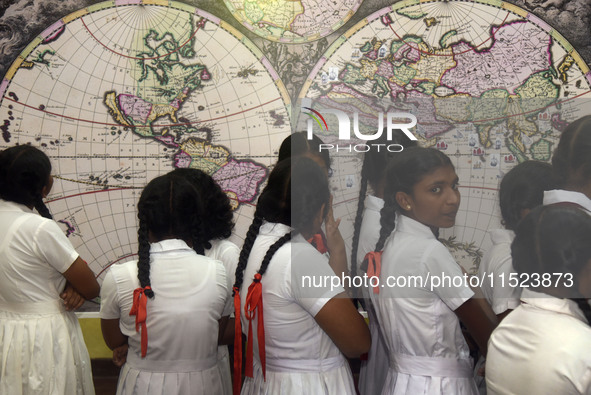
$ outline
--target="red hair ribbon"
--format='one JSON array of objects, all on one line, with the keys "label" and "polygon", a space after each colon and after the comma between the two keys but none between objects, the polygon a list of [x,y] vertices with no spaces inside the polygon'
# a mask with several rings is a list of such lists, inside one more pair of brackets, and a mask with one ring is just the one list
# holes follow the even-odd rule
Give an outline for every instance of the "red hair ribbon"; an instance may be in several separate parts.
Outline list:
[{"label": "red hair ribbon", "polygon": [[148,342],[148,338],[146,322],[147,316],[147,297],[145,294],[145,290],[151,290],[151,286],[147,286],[143,288],[138,288],[134,290],[133,297],[133,303],[131,309],[129,313],[130,316],[135,315],[136,332],[140,332],[141,327],[141,357],[144,358],[146,354],[147,350]]},{"label": "red hair ribbon", "polygon": [[314,236],[307,240],[310,244],[311,244],[322,254],[324,254],[328,252],[328,250],[326,246],[326,239],[323,233],[322,232],[314,235]]},{"label": "red hair ribbon", "polygon": [[234,295],[235,324],[234,354],[234,365],[233,388],[233,395],[239,395],[241,390],[242,366],[242,332],[240,314],[241,308],[241,303],[240,298],[239,291],[238,287],[233,287]]},{"label": "red hair ribbon", "polygon": [[266,380],[266,360],[265,347],[264,326],[263,311],[262,288],[261,279],[262,277],[260,273],[256,273],[252,284],[249,286],[245,306],[245,315],[249,323],[247,342],[246,360],[245,375],[249,377],[253,377],[253,348],[252,325],[252,321],[258,313],[257,334],[259,349],[259,356],[262,367],[264,380]]},{"label": "red hair ribbon", "polygon": [[[367,253],[365,257],[368,263],[367,274],[369,278],[375,277],[379,278],[381,271],[381,263],[382,251],[377,252],[373,251]],[[375,294],[379,294],[379,284],[375,284],[377,285],[373,287],[373,291]]]}]

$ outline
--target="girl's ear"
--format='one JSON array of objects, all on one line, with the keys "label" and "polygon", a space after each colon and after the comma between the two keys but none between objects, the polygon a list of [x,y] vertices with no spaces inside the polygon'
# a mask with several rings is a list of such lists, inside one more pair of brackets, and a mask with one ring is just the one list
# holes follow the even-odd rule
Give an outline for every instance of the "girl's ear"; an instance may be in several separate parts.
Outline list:
[{"label": "girl's ear", "polygon": [[50,175],[47,183],[42,189],[42,198],[48,197],[47,196],[51,190],[53,185],[53,176]]},{"label": "girl's ear", "polygon": [[410,211],[412,208],[412,197],[408,194],[404,192],[400,191],[396,193],[395,198],[397,203],[402,210],[406,211]]}]

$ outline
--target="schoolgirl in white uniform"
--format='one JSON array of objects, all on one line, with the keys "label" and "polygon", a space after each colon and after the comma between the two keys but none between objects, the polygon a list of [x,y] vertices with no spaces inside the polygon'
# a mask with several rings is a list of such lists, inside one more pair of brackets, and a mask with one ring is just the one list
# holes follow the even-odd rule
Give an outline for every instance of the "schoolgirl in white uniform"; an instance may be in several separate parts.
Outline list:
[{"label": "schoolgirl in white uniform", "polygon": [[204,256],[204,246],[207,242],[201,199],[195,187],[187,179],[169,174],[152,179],[144,189],[138,203],[139,231],[138,229],[139,259],[111,267],[104,280],[101,292],[101,320],[103,335],[108,346],[114,349],[128,343],[129,349],[126,362],[121,371],[117,390],[117,394],[222,394],[222,379],[217,364],[217,351],[218,335],[232,309],[225,270],[222,263]]},{"label": "schoolgirl in white uniform", "polygon": [[536,208],[518,224],[512,250],[513,264],[525,287],[521,297],[522,304],[504,319],[494,331],[489,342],[486,372],[487,390],[489,394],[591,394],[591,326],[591,309],[588,302],[591,294],[591,217],[579,206],[568,203],[560,203]]},{"label": "schoolgirl in white uniform", "polygon": [[94,390],[89,357],[77,318],[71,310],[80,307],[84,300],[98,296],[99,286],[92,272],[74,249],[62,230],[53,220],[42,199],[46,197],[53,184],[50,161],[43,152],[29,145],[23,145],[6,149],[0,153],[0,266],[0,394],[47,394],[51,395],[74,394],[94,394]]},{"label": "schoolgirl in white uniform", "polygon": [[[356,394],[349,367],[343,353],[348,357],[355,357],[369,350],[370,338],[368,327],[341,286],[331,286],[330,282],[324,284],[322,279],[330,279],[335,275],[326,258],[305,240],[319,231],[328,208],[329,193],[326,175],[310,158],[300,157],[279,162],[272,171],[267,185],[259,197],[255,217],[246,237],[236,272],[235,296],[236,321],[247,336],[245,379],[241,394]],[[242,343],[238,340],[235,344],[235,362],[242,359],[237,345]],[[234,379],[240,378],[240,371],[234,371]],[[237,328],[236,333],[240,337],[241,330]]]},{"label": "schoolgirl in white uniform", "polygon": [[[361,170],[361,178],[357,213],[355,217],[351,256],[351,277],[362,276],[365,269],[359,268],[367,253],[373,250],[379,238],[380,220],[380,211],[384,204],[383,196],[384,190],[384,175],[385,169],[390,159],[399,153],[397,152],[392,153],[385,150],[371,150],[364,154],[363,164]],[[362,304],[368,314],[372,343],[370,350],[361,362],[358,387],[361,395],[380,394],[389,368],[388,355],[387,350],[374,309],[370,302],[369,288],[363,287],[357,296],[362,298]],[[393,139],[386,141],[386,133],[382,134],[383,138],[377,139],[376,144],[398,144],[405,148],[417,145],[416,141],[410,140],[401,130],[395,129],[392,134]]]},{"label": "schoolgirl in white uniform", "polygon": [[[205,245],[205,256],[222,262],[226,271],[228,289],[231,289],[234,282],[234,275],[238,261],[240,250],[235,244],[227,239],[231,236],[234,226],[233,215],[229,199],[212,177],[199,169],[187,168],[174,169],[171,174],[187,178],[196,188],[201,198],[204,209],[203,222],[208,225],[203,228],[209,241]],[[232,383],[229,353],[227,343],[218,345],[218,368],[222,377],[223,395],[232,395]],[[225,333],[222,337],[222,341],[234,342],[234,318],[228,321]]]},{"label": "schoolgirl in white uniform", "polygon": [[528,214],[530,210],[542,204],[544,191],[552,190],[555,184],[550,164],[538,161],[526,161],[512,168],[503,178],[500,184],[499,193],[500,207],[504,229],[496,229],[489,232],[493,245],[484,255],[479,268],[479,277],[487,279],[492,275],[496,282],[496,287],[494,282],[484,281],[481,287],[483,293],[497,316],[500,320],[520,304],[519,300],[521,292],[520,287],[501,286],[500,282],[503,277],[507,279],[514,273],[511,256],[511,246],[514,236],[514,232],[520,220]]},{"label": "schoolgirl in white uniform", "polygon": [[[511,257],[511,244],[514,238],[514,232],[520,220],[532,209],[542,204],[544,192],[553,188],[555,184],[553,180],[552,167],[549,163],[537,161],[527,161],[519,164],[511,169],[502,179],[499,188],[499,201],[504,228],[490,230],[489,235],[493,244],[485,253],[478,269],[478,277],[484,280],[481,284],[481,290],[499,320],[501,320],[520,304],[521,287],[513,287],[508,284],[508,279],[515,275]],[[481,394],[486,394],[486,385],[484,375],[484,358],[481,357],[475,369],[475,379]],[[503,278],[507,282],[502,285]]]},{"label": "schoolgirl in white uniform", "polygon": [[559,143],[554,151],[552,159],[552,165],[556,179],[559,184],[560,189],[545,191],[543,204],[546,205],[561,202],[571,202],[579,205],[591,215],[591,115],[577,119],[572,123],[562,132]]},{"label": "schoolgirl in white uniform", "polygon": [[464,277],[462,270],[445,247],[437,240],[438,228],[453,226],[460,201],[458,178],[448,157],[436,149],[412,147],[399,154],[387,168],[384,194],[385,200],[381,215],[380,237],[373,253],[368,254],[369,265],[373,265],[382,285],[372,297],[389,352],[390,368],[381,394],[478,394],[472,375],[473,364],[459,324],[460,318],[483,352],[486,353],[486,342],[497,320],[488,305],[480,299],[471,298],[474,294],[467,284],[443,282],[445,276],[451,279]]}]

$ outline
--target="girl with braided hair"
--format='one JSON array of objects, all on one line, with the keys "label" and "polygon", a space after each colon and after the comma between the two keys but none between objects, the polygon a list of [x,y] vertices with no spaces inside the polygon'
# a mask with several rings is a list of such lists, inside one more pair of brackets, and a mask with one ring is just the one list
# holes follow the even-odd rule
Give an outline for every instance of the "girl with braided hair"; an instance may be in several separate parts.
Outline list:
[{"label": "girl with braided hair", "polygon": [[[221,261],[224,265],[227,275],[228,289],[231,289],[234,282],[234,275],[238,261],[240,250],[234,243],[228,240],[234,227],[233,216],[229,198],[211,176],[201,170],[192,168],[179,168],[172,171],[172,175],[184,177],[194,185],[201,197],[204,210],[203,222],[207,225],[203,228],[206,233],[205,237],[208,241],[205,245],[205,256]],[[223,336],[222,342],[218,347],[218,368],[222,377],[223,391],[220,395],[232,395],[232,383],[229,353],[227,343],[231,343],[234,338],[234,319],[230,318],[226,327],[226,332]]]},{"label": "girl with braided hair", "polygon": [[5,149],[0,154],[0,260],[0,394],[23,394],[38,393],[54,395],[69,394],[94,394],[89,357],[77,318],[70,310],[80,307],[85,300],[98,296],[99,286],[93,273],[79,255],[51,215],[43,200],[49,193],[53,184],[50,159],[40,150],[29,145],[22,145]]},{"label": "girl with braided hair", "polygon": [[535,208],[517,226],[516,235],[511,247],[513,263],[520,284],[524,286],[521,297],[522,303],[513,312],[503,319],[490,338],[486,369],[486,381],[488,394],[591,394],[591,327],[591,309],[588,302],[591,296],[591,219],[584,209],[573,203],[559,203]]},{"label": "girl with braided hair", "polygon": [[106,275],[101,289],[101,323],[104,339],[111,350],[128,344],[127,360],[121,371],[116,394],[222,394],[222,379],[217,366],[217,353],[218,333],[223,331],[231,310],[231,304],[226,273],[222,262],[203,256],[208,242],[202,199],[194,185],[186,179],[170,173],[153,179],[144,189],[138,202],[138,260],[112,266]]},{"label": "girl with braided hair", "polygon": [[468,347],[460,328],[460,319],[485,355],[486,343],[496,323],[496,317],[485,301],[473,297],[475,293],[463,280],[465,273],[438,238],[439,228],[453,227],[460,202],[458,179],[451,161],[444,153],[432,148],[410,147],[396,156],[386,170],[384,201],[380,219],[381,226],[379,239],[373,252],[368,253],[368,275],[378,277],[382,286],[374,287],[371,296],[388,350],[390,366],[381,394],[478,394],[472,374],[473,365]]},{"label": "girl with braided hair", "polygon": [[[241,361],[240,337],[243,329],[247,335],[245,382],[241,394],[355,394],[353,380],[345,357],[356,357],[368,350],[370,343],[369,331],[362,317],[346,295],[343,286],[329,282],[337,277],[327,258],[306,241],[319,230],[328,210],[330,197],[326,175],[314,161],[304,156],[280,161],[270,174],[268,183],[259,198],[254,218],[244,242],[235,276],[234,297],[236,320],[235,361]],[[241,370],[234,371],[235,394],[239,393]]]},{"label": "girl with braided hair", "polygon": [[559,189],[552,190],[544,192],[543,204],[551,204],[559,202],[571,202],[579,205],[591,215],[591,114],[578,119],[567,126],[561,135],[560,140],[552,156],[552,165],[555,179],[559,182]]},{"label": "girl with braided hair", "polygon": [[[390,152],[385,147],[379,150],[375,149],[364,152],[357,212],[355,217],[351,256],[351,277],[362,275],[359,266],[363,261],[366,254],[374,249],[379,237],[380,221],[380,211],[384,204],[384,175],[387,163],[400,152]],[[362,303],[368,314],[372,343],[366,359],[361,362],[359,381],[359,390],[361,395],[380,394],[388,371],[388,360],[387,351],[374,309],[369,300],[368,287],[361,288]],[[392,140],[387,140],[387,133],[383,132],[380,138],[376,140],[374,144],[398,144],[405,148],[416,146],[417,142],[409,139],[402,130],[396,129],[392,131]]]}]

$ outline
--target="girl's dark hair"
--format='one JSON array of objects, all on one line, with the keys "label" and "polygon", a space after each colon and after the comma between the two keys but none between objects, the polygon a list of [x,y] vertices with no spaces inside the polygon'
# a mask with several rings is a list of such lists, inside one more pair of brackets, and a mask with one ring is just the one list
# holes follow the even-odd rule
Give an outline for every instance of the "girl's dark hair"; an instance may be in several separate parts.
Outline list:
[{"label": "girl's dark hair", "polygon": [[362,219],[368,183],[375,189],[384,180],[384,172],[391,159],[401,152],[391,152],[385,147],[391,144],[400,144],[404,149],[417,146],[417,140],[412,140],[401,130],[395,128],[392,132],[392,139],[388,141],[386,130],[382,130],[382,135],[376,140],[374,144],[385,144],[380,150],[374,149],[364,153],[364,157],[361,172],[361,178],[358,203],[357,210],[354,222],[354,230],[352,242],[351,261],[351,276],[355,278],[357,267],[357,257]]},{"label": "girl's dark hair", "polygon": [[320,145],[324,143],[320,138],[313,134],[311,141],[307,139],[307,132],[295,132],[284,139],[279,149],[278,158],[278,162],[288,158],[307,154],[311,154],[320,157],[326,166],[326,169],[330,169],[330,159],[328,150],[320,151]]},{"label": "girl's dark hair", "polygon": [[200,196],[201,196],[204,213],[202,220],[204,224],[205,235],[208,241],[205,244],[205,248],[211,248],[210,240],[229,238],[234,227],[233,214],[229,198],[211,176],[199,169],[187,168],[181,168],[171,171],[172,175],[186,178],[195,186]]},{"label": "girl's dark hair", "polygon": [[396,200],[396,193],[403,192],[412,195],[414,186],[425,176],[435,171],[439,168],[449,166],[454,167],[449,157],[439,150],[431,148],[423,148],[418,146],[406,149],[397,155],[389,164],[386,170],[384,196],[384,206],[380,213],[380,222],[381,226],[379,239],[375,247],[375,251],[381,251],[387,238],[395,228],[395,216],[397,211],[403,212]]},{"label": "girl's dark hair", "polygon": [[[520,274],[528,274],[533,282],[536,275],[557,273],[572,274],[573,284],[569,289],[576,297],[572,299],[577,302],[586,317],[588,322],[591,323],[591,308],[585,299],[578,294],[579,274],[591,259],[591,217],[576,204],[564,203],[538,207],[531,211],[518,225],[515,232],[516,236],[511,246],[512,260],[515,270]],[[549,287],[554,287],[557,280],[554,276]]]},{"label": "girl's dark hair", "polygon": [[[142,288],[150,285],[150,250],[149,233],[157,240],[162,240],[168,238],[175,238],[184,240],[199,254],[204,255],[204,247],[208,240],[206,236],[202,198],[193,184],[185,178],[176,176],[169,173],[158,177],[149,182],[142,192],[138,204],[138,217],[139,221],[138,238],[139,245],[138,250],[138,278]],[[148,289],[144,293],[150,297],[154,296],[153,291]]]},{"label": "girl's dark hair", "polygon": [[499,191],[499,195],[500,207],[504,226],[508,229],[514,230],[521,219],[521,212],[525,209],[532,209],[543,204],[543,192],[555,188],[552,166],[548,163],[537,161],[527,161],[517,165],[506,174],[501,181]]},{"label": "girl's dark hair", "polygon": [[591,178],[591,151],[591,114],[581,118],[568,125],[561,135],[560,140],[554,152],[552,159],[552,164],[556,179],[561,182],[561,188],[568,185],[581,186],[586,185]]},{"label": "girl's dark hair", "polygon": [[14,202],[29,206],[34,206],[43,217],[52,218],[51,214],[43,202],[42,192],[44,187],[48,185],[52,169],[50,161],[46,154],[40,150],[30,145],[20,145],[8,148],[0,152],[0,197],[5,200]]},{"label": "girl's dark hair", "polygon": [[[327,207],[330,197],[328,182],[323,170],[311,159],[307,157],[285,159],[277,163],[270,175],[266,186],[259,197],[253,221],[248,230],[240,255],[235,275],[236,280],[234,288],[239,290],[243,282],[243,275],[251,250],[263,221],[285,224],[294,228],[295,232],[307,231],[323,204]],[[292,234],[288,233],[272,245],[266,253],[258,273],[263,276],[273,255],[283,244],[291,239]],[[292,182],[294,187],[292,194]]]}]

